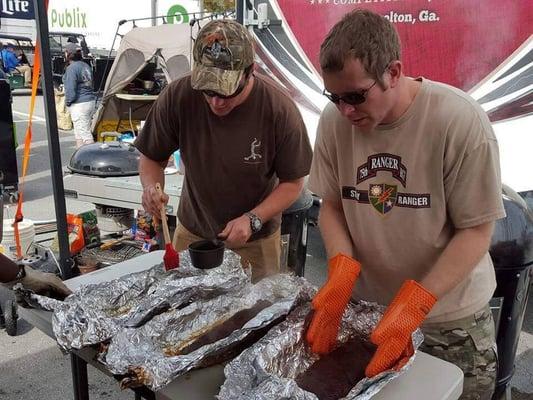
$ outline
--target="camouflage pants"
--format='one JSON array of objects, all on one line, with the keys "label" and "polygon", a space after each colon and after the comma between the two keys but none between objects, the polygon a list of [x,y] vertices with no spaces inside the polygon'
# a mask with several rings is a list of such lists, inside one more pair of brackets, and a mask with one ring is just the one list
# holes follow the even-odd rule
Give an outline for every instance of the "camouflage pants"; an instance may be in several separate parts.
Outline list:
[{"label": "camouflage pants", "polygon": [[497,358],[494,323],[490,309],[488,305],[480,311],[470,316],[454,321],[424,325],[422,329],[425,339],[420,350],[457,365],[464,373],[463,395],[459,399],[466,400],[490,400],[494,391],[497,371]]}]

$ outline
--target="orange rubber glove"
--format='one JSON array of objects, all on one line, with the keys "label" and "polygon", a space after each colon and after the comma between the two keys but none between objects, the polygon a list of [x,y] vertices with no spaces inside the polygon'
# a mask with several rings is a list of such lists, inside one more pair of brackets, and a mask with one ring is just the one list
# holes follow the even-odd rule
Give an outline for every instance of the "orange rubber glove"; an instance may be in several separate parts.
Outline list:
[{"label": "orange rubber glove", "polygon": [[338,331],[343,314],[351,297],[353,287],[360,272],[360,263],[353,259],[343,254],[339,253],[328,262],[328,280],[315,296],[312,302],[314,313],[312,320],[306,335],[306,339],[314,353],[322,354],[326,354],[333,350],[336,343]]},{"label": "orange rubber glove", "polygon": [[388,369],[399,369],[407,362],[414,352],[412,344],[411,335],[421,324],[437,300],[434,295],[414,280],[406,280],[402,286],[371,335],[371,341],[378,346],[377,350],[365,371],[367,377],[372,377]]}]

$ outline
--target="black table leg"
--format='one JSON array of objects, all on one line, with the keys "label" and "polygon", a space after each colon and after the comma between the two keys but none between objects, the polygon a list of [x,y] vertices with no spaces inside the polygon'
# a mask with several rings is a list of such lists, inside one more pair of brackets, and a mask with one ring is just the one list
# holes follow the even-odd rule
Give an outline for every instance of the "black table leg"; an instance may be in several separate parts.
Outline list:
[{"label": "black table leg", "polygon": [[140,400],[144,399],[149,400],[156,400],[155,393],[151,391],[151,390],[144,386],[142,387],[136,388],[132,388],[135,394],[135,400]]},{"label": "black table leg", "polygon": [[89,400],[88,383],[87,367],[87,363],[82,359],[73,353],[72,352],[70,356],[71,360],[71,364],[72,376],[74,392],[74,400]]}]

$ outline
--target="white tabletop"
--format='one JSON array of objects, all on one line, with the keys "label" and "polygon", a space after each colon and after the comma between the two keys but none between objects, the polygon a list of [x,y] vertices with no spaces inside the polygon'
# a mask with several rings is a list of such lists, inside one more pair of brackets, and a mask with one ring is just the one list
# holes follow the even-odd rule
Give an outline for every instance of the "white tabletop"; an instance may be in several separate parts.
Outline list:
[{"label": "white tabletop", "polygon": [[[378,400],[392,399],[399,400],[427,399],[432,400],[457,400],[462,393],[463,373],[457,366],[422,352],[418,352],[414,362],[410,369],[384,387],[373,399]],[[214,399],[224,381],[223,366],[215,366],[209,368],[193,371],[178,378],[156,393],[156,399],[161,400],[195,400]],[[142,271],[162,261],[164,251],[155,251],[94,272],[65,281],[65,284],[73,290],[82,284],[103,282],[117,278],[125,274]]]},{"label": "white tabletop", "polygon": [[[457,366],[419,351],[412,366],[402,375],[390,382],[371,399],[376,400],[384,400],[388,399],[401,400],[455,400],[459,398],[462,392],[463,380],[463,373]],[[178,378],[156,393],[156,400],[197,400],[214,399],[225,379],[222,365],[193,371]]]}]

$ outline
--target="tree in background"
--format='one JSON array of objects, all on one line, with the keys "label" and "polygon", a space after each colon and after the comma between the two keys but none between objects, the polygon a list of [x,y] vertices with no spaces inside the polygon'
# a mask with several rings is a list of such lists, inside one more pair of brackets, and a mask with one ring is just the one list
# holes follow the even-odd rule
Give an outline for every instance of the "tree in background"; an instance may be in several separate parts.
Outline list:
[{"label": "tree in background", "polygon": [[204,0],[203,2],[205,11],[216,13],[218,13],[230,10],[234,10],[235,8],[235,0]]}]

